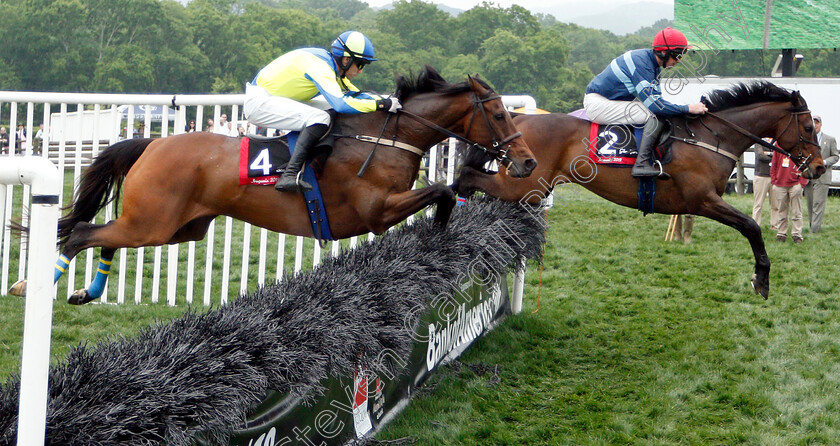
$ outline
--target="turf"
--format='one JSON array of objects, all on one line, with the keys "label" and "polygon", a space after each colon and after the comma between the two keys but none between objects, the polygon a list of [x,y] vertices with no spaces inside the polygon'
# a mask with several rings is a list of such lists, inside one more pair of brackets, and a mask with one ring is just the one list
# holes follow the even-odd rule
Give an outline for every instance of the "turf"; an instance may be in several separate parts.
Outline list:
[{"label": "turf", "polygon": [[[840,379],[840,296],[836,261],[840,248],[840,199],[831,197],[822,234],[807,234],[803,245],[775,242],[775,234],[765,229],[764,237],[772,263],[770,300],[754,295],[749,284],[754,262],[747,241],[734,230],[707,219],[697,218],[691,245],[663,241],[669,217],[660,215],[643,216],[637,211],[613,205],[587,192],[568,190],[560,205],[549,212],[550,224],[541,289],[539,267],[531,264],[527,276],[525,309],[472,348],[459,364],[443,369],[426,384],[434,391],[423,392],[377,439],[384,440],[409,439],[423,445],[589,445],[612,444],[794,445],[834,444],[840,433]],[[752,196],[725,197],[743,211],[751,210]]]}]

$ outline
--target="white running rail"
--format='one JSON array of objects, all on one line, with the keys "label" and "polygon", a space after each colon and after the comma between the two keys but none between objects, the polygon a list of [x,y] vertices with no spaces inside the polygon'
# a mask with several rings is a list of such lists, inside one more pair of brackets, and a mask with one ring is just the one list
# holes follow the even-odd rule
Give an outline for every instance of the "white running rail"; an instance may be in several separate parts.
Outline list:
[{"label": "white running rail", "polygon": [[0,156],[0,215],[4,226],[10,216],[6,212],[6,189],[9,184],[22,184],[31,186],[29,249],[27,266],[29,282],[25,306],[24,328],[22,350],[17,446],[44,445],[45,435],[52,314],[55,291],[53,285],[54,259],[56,255],[57,222],[59,213],[58,200],[61,183],[61,178],[55,166],[45,158]]}]

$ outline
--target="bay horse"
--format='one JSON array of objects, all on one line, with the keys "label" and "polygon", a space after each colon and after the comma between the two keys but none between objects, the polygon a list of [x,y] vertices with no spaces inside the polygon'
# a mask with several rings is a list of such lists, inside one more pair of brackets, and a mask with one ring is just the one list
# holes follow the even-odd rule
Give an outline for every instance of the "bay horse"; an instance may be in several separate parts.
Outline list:
[{"label": "bay horse", "polygon": [[[202,240],[213,218],[223,214],[278,233],[314,237],[304,197],[297,193],[282,193],[269,186],[239,185],[240,139],[209,133],[196,132],[155,139],[130,139],[105,148],[84,173],[69,213],[59,220],[58,230],[61,255],[56,266],[56,282],[72,258],[85,248],[101,247],[101,258],[97,275],[89,289],[76,290],[67,300],[72,304],[83,304],[101,296],[115,250]],[[466,82],[448,84],[433,68],[426,66],[415,81],[402,76],[397,79],[396,95],[404,106],[395,118],[386,112],[338,116],[331,133],[336,137],[332,152],[323,165],[319,183],[332,235],[337,239],[373,232],[379,234],[433,203],[437,205],[434,221],[444,229],[456,201],[453,191],[442,183],[415,190],[410,189],[418,177],[422,154],[448,136],[459,136],[504,162],[516,176],[526,176],[537,166],[533,156],[516,129],[500,97],[481,79],[469,76]],[[89,223],[108,202],[118,197],[122,188],[122,214],[104,225]],[[381,145],[373,153],[374,143],[358,141],[357,136],[379,135],[415,148],[414,152]],[[25,293],[25,281],[14,286],[10,293]]]},{"label": "bay horse", "polygon": [[[787,91],[765,80],[713,91],[702,99],[711,114],[679,117],[672,121],[674,132],[672,161],[664,167],[672,180],[656,180],[654,212],[665,214],[691,214],[704,216],[736,229],[749,240],[755,259],[755,273],[751,280],[755,291],[766,299],[769,294],[769,277],[770,263],[758,224],[749,216],[739,211],[722,199],[727,182],[739,157],[754,143],[768,145],[761,137],[774,138],[778,144],[774,149],[790,155],[806,178],[818,177],[825,171],[811,116],[806,103],[798,91]],[[590,121],[559,113],[555,114],[514,116],[514,121],[539,163],[531,176],[523,180],[504,174],[507,170],[503,165],[495,175],[481,168],[489,158],[480,153],[468,153],[459,177],[452,186],[461,196],[481,191],[504,200],[536,203],[550,193],[557,184],[576,183],[610,201],[636,209],[638,202],[638,180],[631,176],[631,169],[593,164],[588,160]]]}]

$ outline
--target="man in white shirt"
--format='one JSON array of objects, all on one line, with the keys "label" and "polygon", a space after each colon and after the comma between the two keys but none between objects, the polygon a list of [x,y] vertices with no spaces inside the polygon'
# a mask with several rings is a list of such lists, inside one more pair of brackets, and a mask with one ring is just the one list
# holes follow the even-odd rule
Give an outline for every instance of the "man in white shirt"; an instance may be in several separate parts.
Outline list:
[{"label": "man in white shirt", "polygon": [[214,125],[213,132],[219,134],[227,136],[233,136],[236,132],[232,133],[232,127],[231,123],[227,119],[227,114],[221,114],[218,122]]}]

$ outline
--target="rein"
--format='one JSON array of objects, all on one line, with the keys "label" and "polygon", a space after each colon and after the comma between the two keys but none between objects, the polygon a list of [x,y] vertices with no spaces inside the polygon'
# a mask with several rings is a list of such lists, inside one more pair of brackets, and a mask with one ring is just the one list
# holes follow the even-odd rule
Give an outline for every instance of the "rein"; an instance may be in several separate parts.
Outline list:
[{"label": "rein", "polygon": [[[760,145],[770,150],[781,153],[783,155],[788,157],[793,160],[801,160],[797,167],[802,173],[811,169],[807,166],[813,155],[805,157],[801,156],[795,156],[780,146],[776,145],[777,138],[773,138],[772,142],[768,142],[747,130],[715,113],[711,112],[705,114],[713,117],[720,121],[725,125],[745,136],[755,143]],[[795,117],[802,114],[810,113],[810,109],[799,107],[791,111],[790,119],[782,132],[780,136],[787,132],[788,129],[793,122]],[[797,124],[797,132],[798,142],[809,144],[814,144],[813,142],[805,140],[802,136]]]},{"label": "rein", "polygon": [[[523,135],[518,131],[498,141],[495,129],[493,128],[482,103],[501,98],[498,94],[480,99],[474,91],[474,97],[472,114],[465,134],[469,134],[476,114],[476,109],[480,109],[485,121],[493,136],[492,148],[496,149],[494,153],[486,147],[471,140],[464,136],[459,135],[423,117],[402,108],[398,110],[398,115],[403,114],[432,129],[465,143],[471,148],[483,151],[507,167],[513,164],[508,154],[513,140]],[[396,140],[396,131],[393,139],[386,139],[382,138],[391,116],[389,112],[378,137],[359,135],[352,136],[344,135],[338,135],[338,137],[352,137],[359,141],[372,143],[374,146],[356,176],[362,177],[370,163],[378,146],[392,147],[410,152],[422,157],[426,151],[413,146]]]},{"label": "rein", "polygon": [[481,104],[493,100],[498,99],[502,96],[496,95],[485,98],[478,98],[474,91],[475,100],[473,102],[473,111],[467,129],[466,134],[470,133],[473,121],[476,114],[476,109],[480,108],[486,124],[493,134],[493,138],[492,147],[497,150],[493,152],[486,147],[471,140],[464,136],[459,135],[423,117],[403,109],[398,111],[428,127],[467,144],[472,148],[478,149],[486,153],[506,166],[510,166],[512,162],[508,155],[511,142],[523,135],[519,131],[500,140],[496,140],[496,133],[492,126],[484,108]]}]

